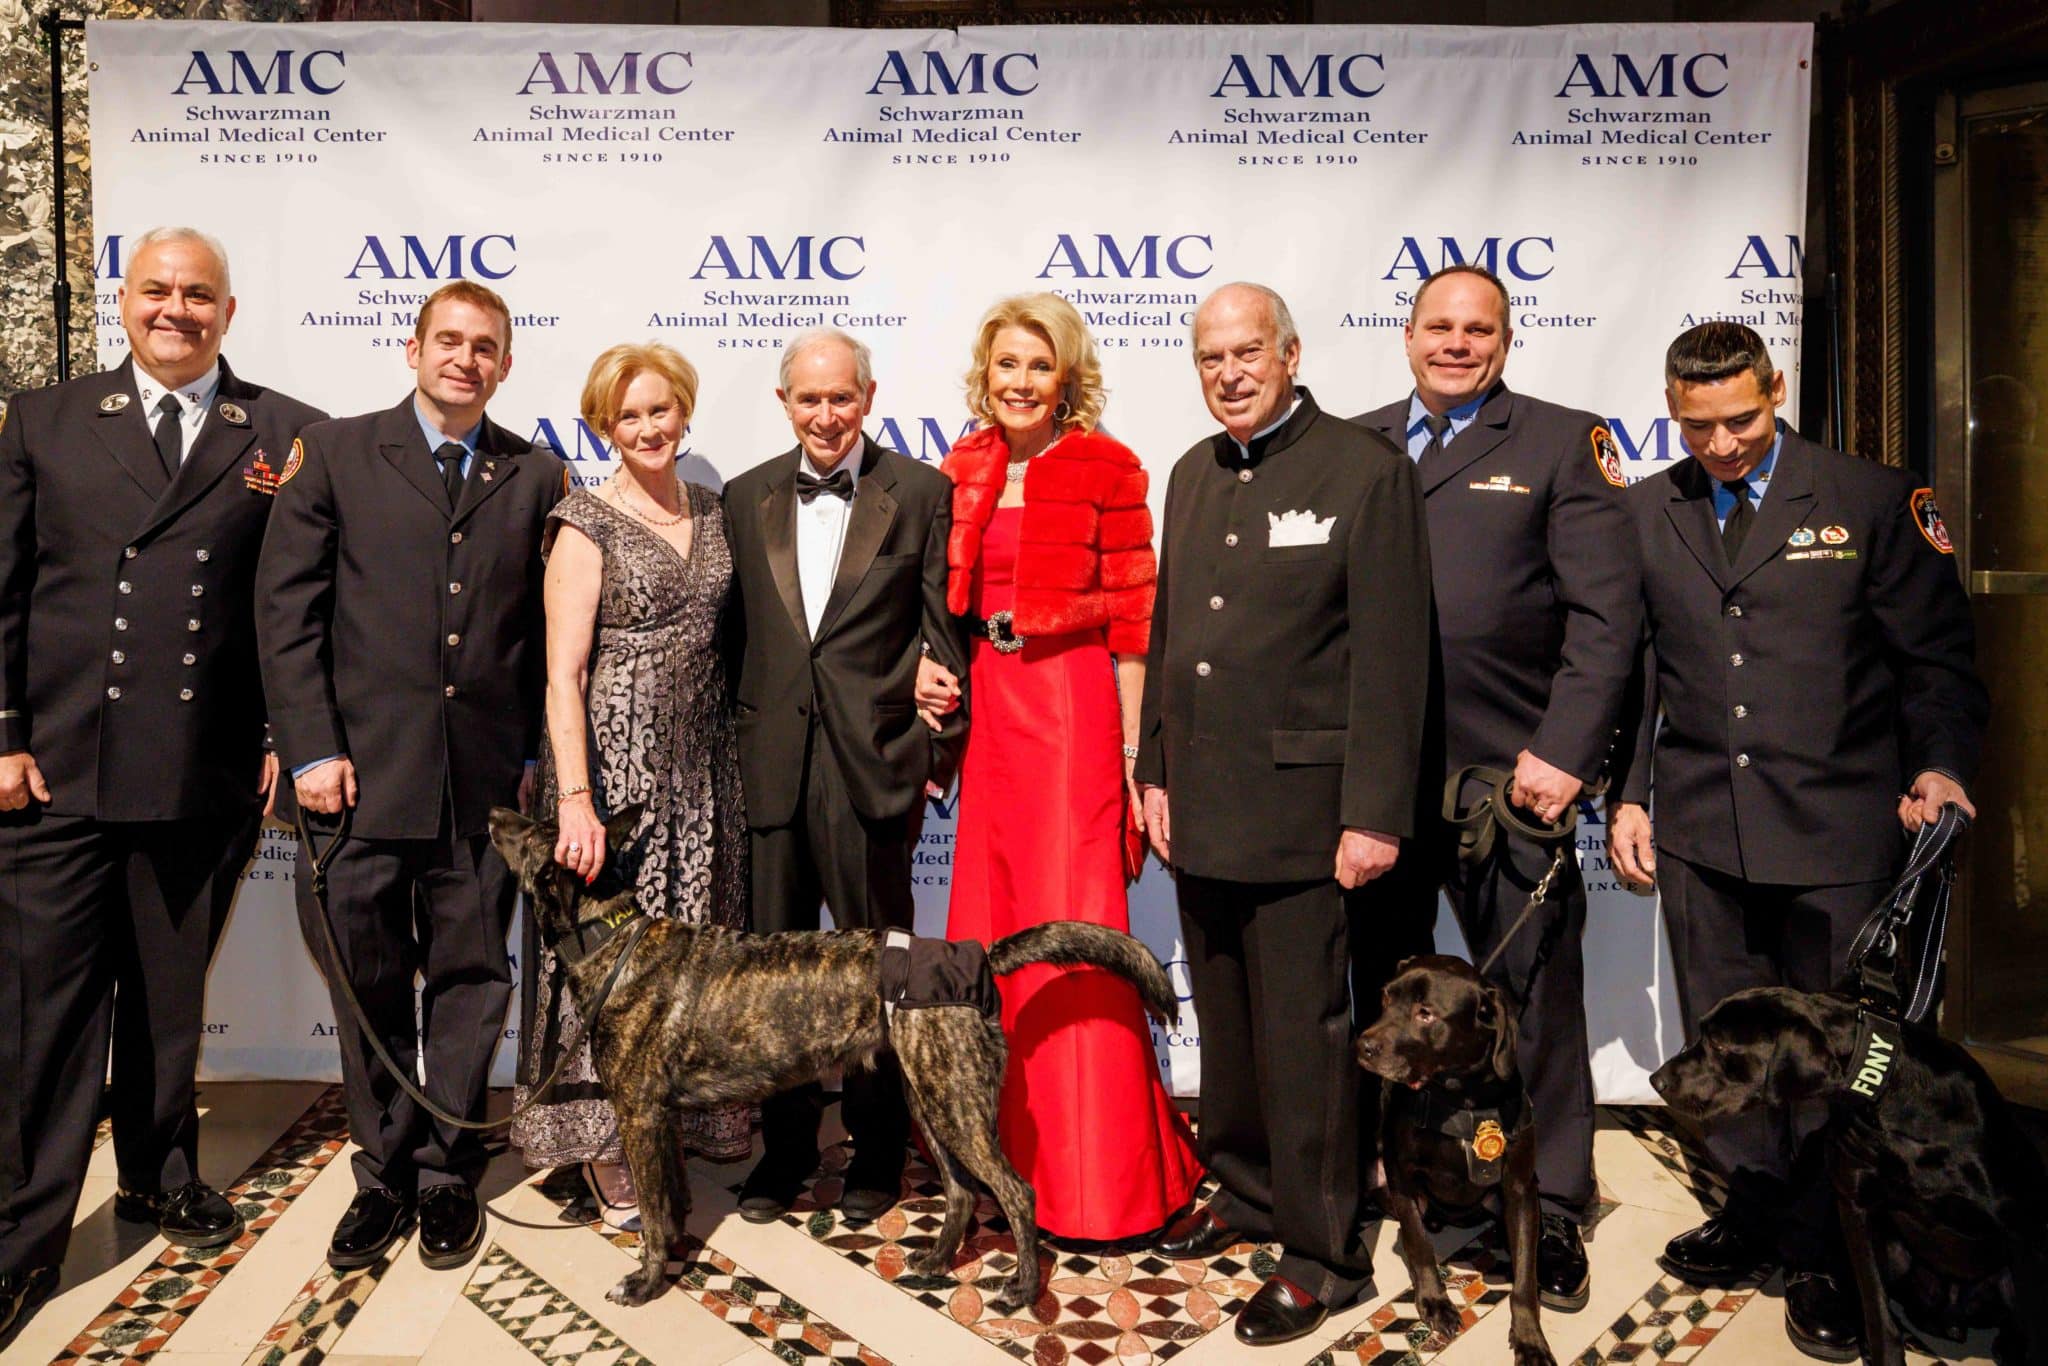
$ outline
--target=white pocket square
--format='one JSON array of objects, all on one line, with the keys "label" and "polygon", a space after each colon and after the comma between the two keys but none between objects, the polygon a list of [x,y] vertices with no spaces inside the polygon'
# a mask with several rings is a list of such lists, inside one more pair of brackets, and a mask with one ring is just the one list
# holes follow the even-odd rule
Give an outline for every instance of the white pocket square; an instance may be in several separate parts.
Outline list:
[{"label": "white pocket square", "polygon": [[1311,509],[1280,514],[1268,513],[1269,533],[1269,547],[1283,547],[1317,545],[1329,543],[1336,517],[1318,519]]}]

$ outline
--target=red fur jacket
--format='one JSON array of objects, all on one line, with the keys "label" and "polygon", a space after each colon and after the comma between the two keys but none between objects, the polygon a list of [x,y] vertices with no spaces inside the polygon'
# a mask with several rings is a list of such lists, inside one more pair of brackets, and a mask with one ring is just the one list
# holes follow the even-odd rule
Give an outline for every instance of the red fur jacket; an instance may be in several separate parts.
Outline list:
[{"label": "red fur jacket", "polygon": [[[1012,629],[1028,639],[1106,626],[1108,648],[1116,654],[1142,656],[1147,650],[1156,574],[1145,471],[1131,450],[1107,436],[1075,430],[1029,462],[1024,480],[1024,504]],[[942,467],[955,484],[948,551],[948,608],[955,614],[966,613],[984,534],[1003,491],[1009,450],[999,428],[978,429],[953,446]]]}]

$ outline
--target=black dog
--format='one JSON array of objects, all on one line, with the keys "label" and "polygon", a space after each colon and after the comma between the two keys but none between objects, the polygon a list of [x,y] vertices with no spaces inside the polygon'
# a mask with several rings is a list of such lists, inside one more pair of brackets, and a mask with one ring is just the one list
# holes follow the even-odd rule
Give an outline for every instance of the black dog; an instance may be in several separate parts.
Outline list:
[{"label": "black dog", "polygon": [[[491,814],[491,838],[530,897],[540,934],[565,962],[567,986],[584,1017],[608,977],[618,975],[589,1028],[593,1062],[616,1113],[642,1212],[643,1263],[607,1294],[617,1303],[640,1304],[662,1291],[669,1244],[682,1230],[689,1199],[675,1119],[678,1110],[757,1102],[836,1068],[866,1066],[882,1048],[896,1050],[910,1107],[935,1157],[946,1189],[947,1217],[933,1245],[910,1262],[919,1275],[946,1275],[973,1214],[970,1174],[991,1191],[1016,1236],[1017,1271],[999,1301],[1013,1308],[1034,1303],[1041,1289],[1034,1193],[1004,1158],[997,1138],[997,1110],[1007,1050],[998,1019],[971,1004],[883,1010],[883,935],[866,930],[755,935],[664,920],[637,920],[632,891],[607,872],[590,887],[554,861],[557,829],[499,807]],[[998,975],[1031,963],[1100,967],[1131,980],[1152,1013],[1168,1024],[1177,1018],[1177,1000],[1160,964],[1137,940],[1102,926],[1054,921],[999,940],[988,949],[987,966]],[[606,822],[608,844],[616,850],[637,823],[638,808],[628,808]]]},{"label": "black dog", "polygon": [[1731,995],[1707,1012],[1698,1039],[1652,1074],[1651,1083],[1672,1109],[1701,1119],[1825,1099],[1833,1112],[1824,1132],[1835,1193],[1863,1310],[1865,1357],[1884,1366],[1904,1366],[1904,1346],[1886,1299],[1895,1297],[1915,1322],[1930,1332],[1958,1339],[1971,1327],[1998,1327],[1993,1356],[2002,1365],[2048,1363],[2048,1174],[1987,1075],[1963,1048],[1915,1025],[1865,1034],[1855,1002],[1839,996],[1760,987]]},{"label": "black dog", "polygon": [[1360,1066],[1384,1079],[1380,1135],[1388,1209],[1398,1222],[1400,1249],[1414,1284],[1418,1311],[1432,1328],[1450,1338],[1461,1330],[1461,1317],[1448,1298],[1423,1218],[1432,1203],[1455,1217],[1480,1208],[1504,1218],[1512,1270],[1510,1345],[1516,1366],[1556,1366],[1541,1327],[1536,1252],[1540,1229],[1533,1114],[1515,1063],[1515,1014],[1502,993],[1462,959],[1429,954],[1407,959],[1383,992],[1381,1018],[1359,1036],[1355,1049]]}]

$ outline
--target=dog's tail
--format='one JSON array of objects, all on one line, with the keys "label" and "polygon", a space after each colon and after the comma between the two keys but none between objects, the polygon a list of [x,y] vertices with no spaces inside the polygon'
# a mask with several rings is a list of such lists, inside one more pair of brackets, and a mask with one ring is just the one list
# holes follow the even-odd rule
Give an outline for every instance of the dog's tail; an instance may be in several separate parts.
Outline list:
[{"label": "dog's tail", "polygon": [[1010,973],[1027,964],[1041,963],[1059,966],[1094,966],[1116,974],[1135,985],[1148,1011],[1168,1026],[1178,1020],[1178,1000],[1165,971],[1152,952],[1132,936],[1097,924],[1074,921],[1051,921],[1008,936],[990,944],[988,954],[991,970],[998,975]]}]

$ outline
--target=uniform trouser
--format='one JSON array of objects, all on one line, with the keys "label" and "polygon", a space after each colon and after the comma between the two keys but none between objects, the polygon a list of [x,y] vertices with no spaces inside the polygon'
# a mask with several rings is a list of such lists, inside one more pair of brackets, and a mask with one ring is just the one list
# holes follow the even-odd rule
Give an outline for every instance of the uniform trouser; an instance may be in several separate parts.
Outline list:
[{"label": "uniform trouser", "polygon": [[1342,1305],[1355,1298],[1371,1280],[1370,1258],[1358,1240],[1361,1074],[1352,1056],[1348,969],[1351,922],[1375,908],[1371,886],[1347,893],[1333,880],[1271,884],[1216,881],[1182,872],[1177,879],[1178,904],[1199,1026],[1202,1083],[1199,1155],[1222,1186],[1211,1207],[1234,1230],[1284,1246],[1278,1271],[1327,1304]]},{"label": "uniform trouser", "polygon": [[[814,723],[810,731],[802,793],[794,818],[788,825],[750,830],[753,930],[763,933],[817,929],[817,909],[822,899],[840,929],[913,927],[912,860],[923,822],[922,797],[902,816],[876,822],[856,813],[828,739]],[[910,1121],[896,1056],[884,1049],[870,1069],[851,1069],[843,1080],[843,1117],[865,1171],[884,1179],[901,1165],[910,1135]],[[785,1172],[809,1173],[818,1163],[818,1134],[825,1098],[821,1087],[812,1083],[772,1096],[762,1107],[764,1161]]]},{"label": "uniform trouser", "polygon": [[[372,1027],[410,1079],[424,1054],[423,1090],[439,1107],[471,1121],[483,1118],[490,1064],[504,1032],[512,978],[506,943],[517,887],[488,835],[452,836],[452,814],[444,812],[441,832],[429,840],[349,838],[341,846],[327,872],[327,906],[342,965]],[[302,846],[297,863],[296,896],[303,935],[327,975],[340,1048],[357,1183],[407,1197],[436,1184],[476,1185],[489,1159],[481,1135],[437,1121],[406,1094],[375,1055],[342,994],[336,966],[329,964],[313,898],[311,862]],[[415,976],[424,979],[415,1018]]]},{"label": "uniform trouser", "polygon": [[112,1126],[119,1185],[140,1192],[164,1191],[198,1178],[195,1082],[207,969],[259,830],[258,812],[239,798],[206,818],[117,824],[36,810],[0,816],[0,1093],[0,1272],[62,1263],[91,1150],[95,1110],[112,1047]]},{"label": "uniform trouser", "polygon": [[[1728,994],[1754,987],[1781,986],[1809,992],[1825,991],[1839,983],[1856,930],[1890,889],[1890,880],[1817,887],[1758,884],[1686,861],[1660,849],[1656,879],[1673,957],[1675,985],[1686,1039],[1697,1039],[1700,1018]],[[1817,1145],[1807,1142],[1827,1120],[1826,1106],[1816,1102],[1788,1110],[1768,1109],[1713,1122],[1704,1129],[1705,1147],[1731,1185],[1725,1216],[1752,1234],[1775,1242],[1788,1267],[1830,1270],[1840,1262],[1839,1239],[1832,1194]]]},{"label": "uniform trouser", "polygon": [[[1597,1195],[1593,1165],[1594,1097],[1585,1006],[1585,980],[1582,945],[1587,913],[1587,891],[1574,852],[1570,849],[1546,899],[1504,949],[1487,976],[1518,1006],[1517,1063],[1531,1100],[1536,1121],[1538,1183],[1544,1208],[1584,1223]],[[1500,828],[1490,857],[1476,868],[1452,858],[1444,887],[1475,962],[1484,962],[1515,923],[1552,860],[1554,850],[1515,835]]]}]

